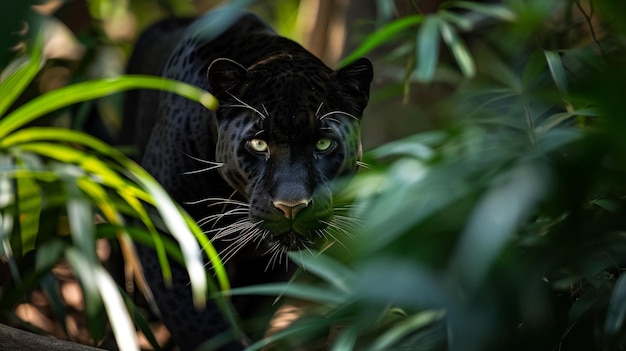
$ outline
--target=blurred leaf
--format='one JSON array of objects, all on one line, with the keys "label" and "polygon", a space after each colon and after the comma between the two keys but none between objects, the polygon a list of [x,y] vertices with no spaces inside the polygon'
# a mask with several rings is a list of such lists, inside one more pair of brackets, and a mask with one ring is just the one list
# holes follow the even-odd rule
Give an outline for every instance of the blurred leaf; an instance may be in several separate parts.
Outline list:
[{"label": "blurred leaf", "polygon": [[558,89],[562,94],[566,94],[568,90],[567,83],[566,72],[558,52],[544,50],[544,54],[546,59],[553,79]]},{"label": "blurred leaf", "polygon": [[224,292],[228,295],[264,295],[273,296],[282,295],[295,298],[322,303],[328,305],[335,306],[347,302],[348,296],[342,292],[328,288],[320,288],[309,285],[294,283],[271,283],[267,284],[237,288]]},{"label": "blurred leaf", "polygon": [[157,351],[161,351],[162,349],[159,344],[148,322],[139,309],[128,295],[122,290],[118,289],[121,295],[124,299],[125,305],[128,310],[132,316],[132,319],[137,326],[138,330],[142,332],[152,348]]},{"label": "blurred leaf", "polygon": [[464,43],[455,30],[455,29],[446,22],[442,20],[440,23],[440,28],[442,37],[449,47],[454,57],[465,77],[474,77],[476,73],[476,68],[472,57]]},{"label": "blurred leaf", "polygon": [[366,38],[358,47],[341,61],[338,64],[339,68],[345,66],[355,61],[381,45],[389,42],[397,36],[403,33],[406,29],[420,24],[423,20],[423,16],[419,15],[403,17],[392,22],[377,30]]},{"label": "blurred leaf", "polygon": [[570,112],[563,112],[554,114],[545,119],[542,123],[537,126],[536,129],[537,134],[545,133],[546,132],[553,128],[560,126],[569,120],[574,119],[579,116],[598,117],[600,112],[593,108],[586,108],[584,109],[577,110]]},{"label": "blurred leaf", "polygon": [[450,261],[451,269],[457,277],[459,281],[464,283],[470,291],[477,288],[482,283],[492,264],[514,232],[532,211],[547,189],[550,175],[545,165],[540,160],[521,162],[495,180],[492,186],[477,205],[462,234],[455,253]]},{"label": "blurred leaf", "polygon": [[416,52],[417,64],[416,69],[417,79],[423,83],[427,83],[433,80],[436,70],[439,53],[439,32],[440,20],[435,16],[432,15],[425,18],[418,32],[416,42]]},{"label": "blurred leaf", "polygon": [[581,139],[584,135],[580,131],[575,129],[561,128],[554,128],[540,135],[537,140],[538,148],[541,152],[548,153],[563,147],[577,140]]},{"label": "blurred leaf", "polygon": [[[32,48],[30,55],[16,60],[4,71],[0,87],[0,113],[0,117],[3,116],[40,70],[44,63],[44,59],[42,54],[43,40],[43,34],[40,33],[37,37]],[[1,47],[4,48],[4,42]]]},{"label": "blurred leaf", "polygon": [[319,253],[315,251],[301,251],[297,252],[288,252],[288,255],[291,260],[298,263],[303,269],[312,273],[325,280],[339,290],[346,292],[349,292],[354,282],[354,272],[339,262]]},{"label": "blurred leaf", "polygon": [[464,31],[469,31],[473,28],[474,24],[473,20],[467,16],[464,16],[451,11],[440,9],[437,13],[438,16],[442,21],[451,23],[455,25]]},{"label": "blurred leaf", "polygon": [[381,336],[377,338],[373,344],[368,350],[379,351],[389,350],[393,348],[394,344],[398,343],[404,338],[418,330],[434,323],[442,319],[447,314],[443,311],[433,310],[429,310],[415,314],[396,324],[387,330]]},{"label": "blurred leaf", "polygon": [[506,21],[514,21],[517,19],[517,15],[508,7],[504,5],[500,4],[482,4],[477,2],[463,1],[447,1],[441,5],[441,8],[451,8],[455,7],[462,8],[487,15],[493,17]]},{"label": "blurred leaf", "polygon": [[[64,183],[68,195],[67,206],[67,211],[73,244],[78,247],[82,255],[93,265],[97,264],[98,260],[96,252],[94,229],[94,222],[95,218],[92,209],[91,204],[83,195],[80,191],[74,179],[68,177]],[[70,165],[60,172],[72,172],[74,171]]]},{"label": "blurred leaf", "polygon": [[377,22],[386,22],[391,19],[396,11],[396,7],[393,1],[385,0],[376,0],[376,6],[378,19],[377,17]]},{"label": "blurred leaf", "polygon": [[604,326],[604,331],[606,334],[613,335],[619,332],[623,329],[624,321],[626,314],[626,275],[622,274],[616,281],[611,297]]},{"label": "blurred leaf", "polygon": [[348,327],[343,329],[335,341],[329,351],[350,351],[354,350],[358,335],[356,329],[352,327]]},{"label": "blurred leaf", "polygon": [[36,182],[29,178],[21,178],[16,180],[17,190],[17,202],[19,214],[19,221],[22,255],[34,249],[37,236],[39,229],[39,224],[42,202],[41,195],[41,190]]},{"label": "blurred leaf", "polygon": [[101,296],[95,271],[96,265],[93,260],[86,257],[76,247],[68,247],[65,251],[64,255],[76,276],[81,286],[84,300],[85,312],[87,319],[87,327],[93,340],[100,340],[103,336],[104,327],[103,310],[103,301]]},{"label": "blurred leaf", "polygon": [[[50,273],[46,273],[40,280],[40,285],[46,297],[49,301],[50,307],[52,310],[56,319],[61,325],[65,333],[68,333],[67,325],[66,321],[67,315],[65,308],[66,307],[60,294],[58,286],[58,282],[54,276]],[[49,269],[52,267],[46,267]]]}]

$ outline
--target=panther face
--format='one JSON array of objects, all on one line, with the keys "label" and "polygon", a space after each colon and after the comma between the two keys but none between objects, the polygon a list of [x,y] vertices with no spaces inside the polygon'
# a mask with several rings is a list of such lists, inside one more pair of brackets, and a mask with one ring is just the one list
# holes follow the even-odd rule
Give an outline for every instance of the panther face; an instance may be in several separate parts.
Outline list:
[{"label": "panther face", "polygon": [[[302,249],[324,237],[328,226],[334,226],[334,209],[329,185],[332,180],[355,172],[361,155],[360,130],[360,117],[367,103],[372,75],[371,63],[365,58],[338,71],[333,71],[311,56],[277,55],[246,68],[229,59],[217,59],[209,66],[208,75],[210,86],[222,104],[217,114],[216,161],[222,163],[219,173],[247,202],[240,211],[248,212],[230,227],[237,228],[238,242],[263,242],[274,252]],[[225,229],[216,235],[226,237],[233,229]]]}]

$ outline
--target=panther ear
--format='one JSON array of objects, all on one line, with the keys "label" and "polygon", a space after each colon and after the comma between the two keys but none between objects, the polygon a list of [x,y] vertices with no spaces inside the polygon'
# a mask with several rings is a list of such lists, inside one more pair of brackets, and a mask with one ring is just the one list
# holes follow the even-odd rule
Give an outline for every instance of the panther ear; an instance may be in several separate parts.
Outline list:
[{"label": "panther ear", "polygon": [[373,69],[372,64],[369,59],[363,57],[351,64],[335,72],[337,79],[352,90],[362,94],[365,100],[365,105],[369,97],[370,87],[373,77]]},{"label": "panther ear", "polygon": [[220,58],[213,61],[210,65],[207,72],[209,84],[214,95],[221,95],[237,84],[244,80],[248,72],[245,67],[233,60],[225,58]]}]

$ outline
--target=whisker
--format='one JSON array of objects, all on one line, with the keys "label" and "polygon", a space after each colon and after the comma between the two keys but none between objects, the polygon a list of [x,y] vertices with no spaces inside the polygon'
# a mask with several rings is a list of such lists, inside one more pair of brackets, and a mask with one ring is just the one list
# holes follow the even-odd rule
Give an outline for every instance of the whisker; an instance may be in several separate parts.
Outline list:
[{"label": "whisker", "polygon": [[245,108],[249,109],[253,111],[261,117],[264,121],[267,117],[264,115],[257,109],[246,103],[237,97],[230,93],[229,94],[230,96],[238,102],[241,104],[239,105],[222,105],[222,107],[238,107]]},{"label": "whisker", "polygon": [[238,209],[233,209],[223,213],[212,214],[201,219],[197,222],[198,226],[202,227],[207,224],[213,222],[212,228],[222,219],[229,216],[242,216],[248,213],[247,209],[243,209],[237,208]]},{"label": "whisker", "polygon": [[269,113],[267,109],[263,103],[261,103],[261,107],[262,107],[265,113],[265,116],[269,116]]},{"label": "whisker", "polygon": [[321,109],[324,104],[324,102],[321,102],[317,109],[315,113],[315,118],[316,120],[319,119],[319,114]]},{"label": "whisker", "polygon": [[347,116],[354,119],[358,121],[359,119],[359,118],[349,113],[342,111],[336,110],[338,111],[332,111],[325,114],[318,118],[321,120],[327,117],[328,116],[335,114],[339,114],[342,115]]},{"label": "whisker", "polygon": [[327,231],[326,234],[331,237],[332,240],[340,245],[349,252],[351,251],[349,247],[346,245],[329,231]]},{"label": "whisker", "polygon": [[370,165],[364,162],[360,161],[356,161],[356,165],[359,167],[367,169],[371,169],[374,168]]},{"label": "whisker", "polygon": [[184,155],[196,161],[207,164],[210,164],[216,167],[220,167],[224,165],[224,163],[222,162],[218,162],[207,160],[202,159],[191,155],[186,153],[184,153]]},{"label": "whisker", "polygon": [[245,207],[249,207],[249,203],[237,200],[221,198],[204,198],[206,199],[197,200],[193,201],[183,202],[183,204],[188,205],[196,205],[207,202],[214,202],[213,204],[209,204],[208,206],[212,206],[225,204],[230,205],[235,205]]},{"label": "whisker", "polygon": [[200,169],[191,171],[186,171],[181,173],[181,175],[190,175],[202,173],[210,171],[217,169],[221,167],[221,165],[217,166],[214,166]]}]

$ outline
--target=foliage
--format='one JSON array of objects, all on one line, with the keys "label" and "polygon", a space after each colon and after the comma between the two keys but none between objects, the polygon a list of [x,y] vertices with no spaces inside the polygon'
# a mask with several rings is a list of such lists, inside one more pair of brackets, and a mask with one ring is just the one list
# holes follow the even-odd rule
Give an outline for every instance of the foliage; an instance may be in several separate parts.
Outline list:
[{"label": "foliage", "polygon": [[[286,329],[249,347],[252,351],[273,343],[284,350],[327,337],[331,350],[520,350],[623,349],[625,345],[626,279],[620,274],[626,262],[624,129],[622,86],[626,76],[623,59],[626,37],[624,4],[609,0],[558,0],[446,1],[433,13],[412,12],[394,18],[392,1],[377,0],[380,24],[341,64],[384,47],[389,48],[375,65],[403,71],[401,79],[387,84],[401,84],[406,102],[415,98],[417,88],[443,86],[452,92],[437,103],[439,128],[385,144],[364,155],[369,165],[337,195],[354,201],[354,215],[366,222],[354,241],[335,246],[324,252],[290,253],[291,260],[304,268],[302,274],[317,277],[317,283],[303,283],[298,276],[290,283],[241,288],[230,293],[287,296],[314,302],[305,316]],[[103,307],[121,339],[130,328],[127,310],[110,278],[96,260],[94,238],[117,238],[125,249],[126,262],[134,262],[130,240],[156,245],[163,259],[166,253],[199,269],[198,244],[183,238],[195,235],[210,253],[210,242],[184,214],[164,225],[181,235],[182,247],[156,233],[161,222],[146,203],[167,214],[175,206],[148,175],[117,150],[80,132],[57,128],[31,127],[28,122],[70,105],[135,87],[172,89],[200,102],[208,95],[186,86],[138,77],[125,77],[80,83],[43,95],[16,109],[12,105],[43,65],[35,44],[30,56],[12,60],[15,69],[0,85],[0,251],[16,281],[12,289],[3,289],[0,310],[6,313],[31,289],[39,284],[57,301],[58,293],[49,282],[50,268],[65,257],[83,284],[92,337],[98,341],[103,333]],[[110,41],[103,28],[126,2],[91,1],[90,12],[104,26],[84,40],[98,56],[103,48],[88,40]],[[288,2],[277,5],[281,30],[288,31],[296,6]],[[188,2],[163,1],[168,13],[189,14]],[[143,229],[128,227],[123,215],[138,217]],[[92,225],[95,212],[110,221],[108,225]],[[196,284],[200,304],[204,281],[202,277]],[[131,1],[130,8],[143,10],[143,1]],[[152,13],[138,19],[141,24],[149,23]],[[21,2],[14,5],[16,12],[27,11]],[[70,228],[59,233],[60,222]],[[228,287],[224,277],[219,276],[222,287]],[[389,115],[405,107],[396,105]],[[64,321],[61,305],[56,311]]]},{"label": "foliage", "polygon": [[[137,241],[155,247],[159,255],[165,279],[171,279],[166,253],[185,264],[190,273],[195,302],[199,307],[205,303],[208,281],[199,243],[211,259],[222,289],[228,287],[228,281],[214,248],[192,219],[180,209],[149,174],[119,151],[97,139],[82,132],[62,128],[29,126],[31,122],[59,109],[126,90],[139,88],[167,90],[198,102],[215,111],[218,102],[208,93],[190,85],[153,77],[127,76],[82,82],[49,92],[10,110],[15,101],[24,91],[43,65],[42,42],[40,34],[29,46],[30,55],[18,57],[0,86],[0,256],[8,262],[15,285],[3,287],[0,309],[6,316],[25,294],[40,284],[57,304],[54,308],[60,321],[65,320],[57,289],[51,282],[51,268],[63,259],[69,263],[82,286],[91,337],[97,342],[103,338],[103,307],[106,312],[116,338],[125,342],[119,343],[120,349],[129,350],[138,349],[135,331],[126,305],[117,285],[97,259],[95,238],[117,237],[126,263],[140,283],[143,278],[131,241]],[[128,229],[127,218],[137,218],[145,229]],[[157,228],[170,232],[177,243],[162,237]],[[110,224],[95,226],[96,214],[100,215]],[[67,232],[56,228],[68,227]]]},{"label": "foliage", "polygon": [[[626,15],[625,8],[610,1],[504,1],[492,4],[464,1],[444,2],[436,13],[407,15],[389,22],[370,35],[344,62],[367,53],[380,45],[396,44],[399,49],[389,51],[386,64],[406,66],[405,93],[410,96],[413,82],[451,85],[455,93],[439,102],[439,118],[448,122],[443,128],[418,134],[380,146],[366,155],[371,168],[361,172],[345,191],[356,203],[355,215],[366,221],[347,261],[345,255],[293,254],[292,260],[320,279],[318,284],[304,286],[296,283],[242,289],[233,293],[278,294],[315,301],[318,305],[286,331],[250,348],[259,349],[272,341],[286,349],[329,334],[333,350],[518,350],[624,349],[625,285],[621,272],[626,260],[624,203],[626,171],[621,88],[626,78],[623,58],[625,33],[618,19]],[[439,49],[440,41],[450,49],[450,56],[444,56]],[[452,63],[462,74],[454,74]]]}]

